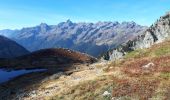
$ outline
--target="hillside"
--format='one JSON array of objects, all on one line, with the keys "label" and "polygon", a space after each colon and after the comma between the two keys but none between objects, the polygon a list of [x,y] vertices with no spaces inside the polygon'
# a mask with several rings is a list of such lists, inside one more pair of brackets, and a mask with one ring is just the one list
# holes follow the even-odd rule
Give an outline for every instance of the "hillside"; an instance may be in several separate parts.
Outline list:
[{"label": "hillside", "polygon": [[[57,91],[56,96],[52,96],[52,100],[92,100],[96,99],[101,100],[111,100],[111,98],[114,100],[120,99],[123,100],[133,100],[131,99],[138,100],[168,100],[170,99],[169,94],[170,88],[170,63],[169,65],[170,59],[170,41],[164,41],[166,42],[156,44],[150,48],[137,50],[127,54],[124,59],[115,61],[110,61],[106,63],[101,63],[93,65],[98,69],[93,70],[78,72],[73,74],[72,77],[81,77],[79,83],[73,82],[77,85],[69,87],[71,85],[65,85],[62,87],[68,87],[60,90],[62,91],[58,93]],[[72,81],[69,77],[65,77],[65,82]],[[58,82],[63,80],[61,77],[60,79],[53,82],[57,84]],[[86,76],[86,73],[88,73],[89,77],[84,78],[82,77]],[[46,87],[50,85],[44,84]]]},{"label": "hillside", "polygon": [[115,48],[114,48],[110,50],[106,53],[104,54],[103,59],[110,60],[114,60],[123,58],[127,53],[138,49],[148,48],[155,44],[165,41],[170,38],[170,14],[169,12],[167,13],[163,16],[161,16],[159,20],[158,20],[146,30],[143,34],[139,35],[134,39],[130,40],[126,43],[120,45]]},{"label": "hillside", "polygon": [[3,36],[0,36],[0,58],[11,58],[19,56],[24,55],[28,53],[29,53],[29,51],[25,49],[25,48],[13,41]]},{"label": "hillside", "polygon": [[[78,64],[93,63],[97,61],[97,59],[93,57],[86,54],[83,54],[79,52],[70,50],[68,49],[56,48],[52,48],[50,49],[44,49],[37,51],[31,53],[23,56],[18,57],[11,59],[9,59],[1,60],[0,63],[1,66],[15,69],[18,68],[26,69],[27,68],[40,68],[38,67],[45,68],[53,68],[65,69],[64,65],[72,66],[70,65],[74,64]],[[59,67],[60,66],[62,67]]]},{"label": "hillside", "polygon": [[23,46],[27,49],[31,51],[34,51],[47,48],[55,48],[53,47],[62,48],[67,48],[78,51],[83,52],[96,57],[105,52],[110,48],[112,48],[124,42],[126,42],[130,39],[132,39],[139,35],[144,31],[148,28],[147,27],[138,25],[134,22],[121,22],[123,23],[115,22],[108,22],[88,23],[73,23],[72,21],[68,20],[66,22],[62,22],[57,25],[48,25],[44,23],[40,23],[42,24],[32,27],[24,28],[20,30],[4,30],[0,31],[0,34],[4,34],[15,41]]},{"label": "hillside", "polygon": [[[99,62],[88,66],[82,65],[83,67],[90,68],[76,72],[71,73],[73,74],[64,74],[58,73],[50,75],[46,73],[40,73],[33,76],[29,75],[24,76],[7,83],[8,88],[8,92],[10,89],[15,90],[12,95],[10,94],[5,96],[10,100],[12,98],[18,99],[20,98],[28,100],[30,99],[57,100],[95,100],[93,99],[102,100],[115,100],[119,99],[124,100],[149,100],[147,99],[154,100],[170,100],[169,94],[170,88],[170,63],[169,65],[170,59],[170,41],[164,41],[166,42],[155,44],[151,48],[145,49],[140,49],[127,54],[124,59],[120,60],[104,62]],[[22,85],[15,88],[16,84],[21,84],[28,81],[25,80],[32,80],[31,83],[27,82],[32,85]],[[0,85],[0,91],[7,89],[4,84],[3,89]],[[6,92],[0,92],[1,95]],[[36,79],[39,79],[38,83]],[[23,91],[25,92],[18,92]]]}]

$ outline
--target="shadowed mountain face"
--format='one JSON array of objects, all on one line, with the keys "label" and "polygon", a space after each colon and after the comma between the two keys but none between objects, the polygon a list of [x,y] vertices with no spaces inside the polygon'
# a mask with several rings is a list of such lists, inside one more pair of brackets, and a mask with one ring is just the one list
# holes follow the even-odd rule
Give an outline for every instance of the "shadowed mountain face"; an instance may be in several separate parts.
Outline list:
[{"label": "shadowed mountain face", "polygon": [[26,50],[26,49],[15,42],[3,36],[0,36],[0,58],[10,58],[20,56],[28,53],[30,52]]},{"label": "shadowed mountain face", "polygon": [[70,50],[68,49],[63,49],[61,48],[57,49],[51,48],[53,49],[44,49],[34,52],[31,53],[26,55],[14,58],[15,59],[2,60],[0,63],[1,66],[5,66],[10,68],[12,67],[10,66],[15,66],[11,68],[17,68],[15,69],[30,68],[39,68],[37,67],[46,68],[53,68],[51,67],[57,68],[61,65],[62,65],[61,69],[62,67],[64,70],[64,65],[68,65],[71,66],[73,64],[80,64],[93,63],[97,61],[97,59],[93,57],[86,54],[83,54],[79,52]]},{"label": "shadowed mountain face", "polygon": [[31,51],[35,51],[40,49],[49,48],[59,47],[63,48],[67,48],[71,49],[90,54],[91,55],[96,57],[100,54],[106,52],[108,49],[116,46],[123,43],[123,42],[127,42],[127,40],[132,39],[143,32],[146,28],[147,27],[140,26],[133,22],[125,22],[121,23],[115,22],[100,22],[93,24],[95,23],[74,23],[69,20],[67,22],[63,22],[58,24],[59,25],[48,25],[44,23],[40,24],[39,26],[27,28],[24,28],[20,30],[16,30],[12,31],[6,30],[0,31],[0,34],[4,34],[11,38],[26,48]]}]

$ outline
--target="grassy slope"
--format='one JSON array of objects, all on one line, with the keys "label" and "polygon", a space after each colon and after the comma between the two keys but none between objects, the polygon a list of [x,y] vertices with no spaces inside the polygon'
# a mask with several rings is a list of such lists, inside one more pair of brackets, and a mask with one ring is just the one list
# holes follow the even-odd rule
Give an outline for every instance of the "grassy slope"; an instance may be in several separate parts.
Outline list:
[{"label": "grassy slope", "polygon": [[[119,73],[115,74],[108,75],[104,75],[93,80],[82,82],[78,85],[71,87],[69,90],[62,93],[58,94],[51,99],[58,100],[96,100],[108,100],[112,97],[116,99],[127,100],[149,100],[147,99],[154,100],[170,100],[170,41],[166,41],[166,42],[159,44],[154,45],[152,48],[134,51],[127,54],[124,60],[114,61],[116,62],[111,62],[105,66],[104,72],[102,73],[108,73],[112,72],[113,73],[119,70]],[[111,93],[111,96],[103,96],[104,91],[107,91]],[[151,63],[155,64],[148,67],[149,68],[144,68],[143,66],[149,64],[147,63]],[[125,76],[126,77],[121,77],[121,76]]]}]

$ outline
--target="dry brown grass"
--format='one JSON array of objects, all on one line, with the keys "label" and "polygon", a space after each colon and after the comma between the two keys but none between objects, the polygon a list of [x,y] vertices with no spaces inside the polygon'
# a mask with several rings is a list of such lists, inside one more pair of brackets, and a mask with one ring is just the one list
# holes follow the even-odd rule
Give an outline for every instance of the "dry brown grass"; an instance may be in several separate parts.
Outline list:
[{"label": "dry brown grass", "polygon": [[52,100],[93,100],[97,99],[99,100],[103,100],[103,99],[102,95],[104,91],[108,90],[110,88],[114,87],[115,83],[114,85],[114,79],[113,81],[111,76],[103,76],[101,77],[100,77],[94,80],[91,80],[82,82],[78,85],[72,87],[68,90],[66,90],[62,92],[58,95],[52,98]]}]

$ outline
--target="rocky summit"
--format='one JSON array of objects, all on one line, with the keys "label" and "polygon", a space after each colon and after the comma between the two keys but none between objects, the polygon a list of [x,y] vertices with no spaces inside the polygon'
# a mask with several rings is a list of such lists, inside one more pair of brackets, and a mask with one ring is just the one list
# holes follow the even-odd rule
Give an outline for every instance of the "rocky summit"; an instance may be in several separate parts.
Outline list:
[{"label": "rocky summit", "polygon": [[143,34],[139,35],[134,39],[130,40],[126,43],[120,45],[104,54],[103,59],[108,60],[114,60],[123,58],[125,54],[126,55],[129,52],[139,49],[148,48],[152,46],[154,44],[156,44],[164,41],[168,39],[169,39],[170,35],[170,13],[168,13],[170,12],[166,13],[166,15],[160,17],[160,19],[158,20],[146,30]]},{"label": "rocky summit", "polygon": [[42,23],[39,25],[35,27],[24,28],[20,30],[4,30],[0,31],[0,34],[6,35],[8,37],[14,40],[18,43],[25,47],[27,49],[31,51],[35,51],[40,49],[49,48],[59,47],[60,48],[67,48],[75,50],[89,54],[96,57],[105,52],[109,49],[128,41],[130,39],[132,39],[139,35],[144,31],[148,28],[147,27],[138,25],[134,22],[121,22],[123,23],[115,22],[108,22],[88,23],[75,23],[69,20],[65,21],[67,22],[62,22],[57,25],[48,25],[44,23]]}]

